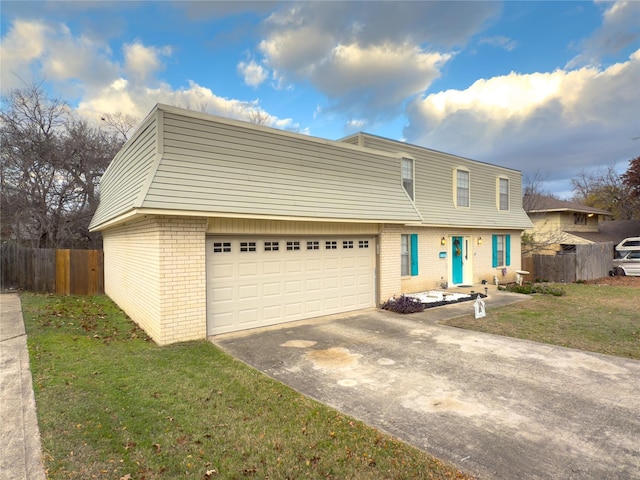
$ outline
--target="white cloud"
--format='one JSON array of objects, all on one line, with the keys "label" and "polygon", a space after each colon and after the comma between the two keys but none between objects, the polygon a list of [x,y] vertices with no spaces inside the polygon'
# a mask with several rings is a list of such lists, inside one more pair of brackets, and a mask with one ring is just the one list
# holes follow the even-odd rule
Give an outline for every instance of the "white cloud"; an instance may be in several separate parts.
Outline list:
[{"label": "white cloud", "polygon": [[[118,66],[109,60],[110,52],[108,48],[82,36],[74,37],[65,24],[51,25],[42,22],[16,20],[3,38],[0,47],[0,55],[2,63],[2,90],[4,94],[10,89],[20,87],[33,82],[38,82],[44,78],[50,81],[59,82],[79,80],[86,85],[104,85],[116,78],[118,73]],[[74,94],[78,93],[76,84]]]},{"label": "white cloud", "polygon": [[96,118],[105,113],[112,113],[121,112],[142,119],[153,107],[157,103],[162,103],[188,109],[251,122],[256,112],[261,112],[264,125],[287,130],[299,131],[301,127],[290,118],[279,118],[260,109],[257,101],[243,101],[235,99],[229,99],[216,95],[213,91],[190,80],[188,88],[174,89],[165,82],[154,88],[130,85],[125,79],[120,78],[94,95],[83,100],[78,107],[78,112],[88,118]]},{"label": "white cloud", "polygon": [[[39,82],[44,79],[67,99],[78,99],[78,113],[89,119],[95,120],[104,114],[120,112],[141,119],[158,103],[163,103],[247,121],[251,121],[254,113],[260,110],[264,124],[278,128],[299,131],[301,127],[290,118],[280,118],[263,111],[257,101],[245,101],[221,97],[205,87],[190,81],[188,87],[175,89],[158,78],[158,74],[164,67],[163,59],[173,53],[170,46],[150,46],[137,41],[123,46],[123,64],[113,60],[113,52],[105,45],[81,35],[75,36],[65,24],[52,25],[39,21],[19,21],[14,22],[0,43],[0,51],[3,93],[34,81]],[[262,76],[267,77],[268,73],[255,63],[248,65],[247,74],[257,81]]]},{"label": "white cloud", "polygon": [[499,5],[488,2],[398,2],[312,2],[287,4],[280,10],[273,13],[266,22],[267,34],[259,45],[265,64],[272,69],[280,84],[292,82],[309,82],[328,98],[329,108],[324,111],[346,111],[349,116],[365,116],[372,120],[397,115],[406,99],[425,91],[440,74],[440,69],[453,57],[452,46],[462,45],[499,11]]},{"label": "white cloud", "polygon": [[612,3],[599,0],[595,3],[600,3],[608,7],[603,14],[603,24],[588,38],[583,40],[579,46],[581,53],[566,64],[568,69],[583,65],[598,65],[604,56],[615,54],[632,45],[637,44],[640,37],[640,2],[632,0],[619,1]]},{"label": "white cloud", "polygon": [[240,62],[238,65],[238,71],[243,77],[245,84],[253,87],[257,87],[261,84],[268,78],[269,74],[267,70],[253,60],[247,63],[245,62]]},{"label": "white cloud", "polygon": [[136,81],[142,83],[149,81],[159,70],[163,68],[161,57],[171,55],[172,51],[171,46],[157,47],[143,45],[141,42],[137,41],[131,44],[125,44],[123,48],[125,64],[124,67],[129,76]]},{"label": "white cloud", "polygon": [[404,132],[408,142],[522,170],[529,173],[537,170],[553,172],[550,180],[567,179],[576,175],[578,169],[623,160],[637,156],[637,144],[631,140],[640,133],[639,111],[640,99],[640,50],[632,55],[628,61],[602,69],[587,67],[571,71],[560,70],[550,73],[514,74],[478,81],[465,90],[451,90],[430,95],[413,101],[407,110],[410,123]]},{"label": "white cloud", "polygon": [[514,40],[504,36],[495,36],[491,37],[487,37],[479,40],[479,45],[487,45],[503,49],[510,52],[514,50],[517,46],[517,42]]},{"label": "white cloud", "polygon": [[29,82],[32,76],[31,63],[39,58],[45,50],[47,27],[37,22],[23,21],[15,21],[0,44],[0,59],[2,63],[0,71],[0,79],[3,90],[14,88],[20,85],[22,81]]}]

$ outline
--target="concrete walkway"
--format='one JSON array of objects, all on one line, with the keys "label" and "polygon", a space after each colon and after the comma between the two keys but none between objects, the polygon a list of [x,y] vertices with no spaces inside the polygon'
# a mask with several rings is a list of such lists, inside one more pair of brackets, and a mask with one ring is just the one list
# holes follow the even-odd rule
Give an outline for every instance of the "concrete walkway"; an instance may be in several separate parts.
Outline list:
[{"label": "concrete walkway", "polygon": [[[391,434],[482,479],[572,480],[615,479],[640,479],[640,361],[586,352],[545,344],[459,329],[438,324],[439,320],[473,312],[473,306],[470,302],[430,309],[420,314],[400,315],[374,310],[247,333],[214,337],[213,342],[241,360],[302,393]],[[488,317],[496,306],[521,300],[523,296],[492,291],[486,302]]]},{"label": "concrete walkway", "polygon": [[44,472],[31,373],[29,369],[29,361],[27,342],[19,296],[14,293],[1,293],[0,298],[0,480],[44,480],[46,477]]}]

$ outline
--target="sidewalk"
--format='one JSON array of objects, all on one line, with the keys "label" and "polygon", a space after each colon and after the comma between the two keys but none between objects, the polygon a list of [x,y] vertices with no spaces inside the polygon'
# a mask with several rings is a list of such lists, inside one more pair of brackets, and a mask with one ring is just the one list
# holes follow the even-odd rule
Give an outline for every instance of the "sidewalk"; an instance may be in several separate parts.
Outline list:
[{"label": "sidewalk", "polygon": [[19,296],[15,293],[1,293],[0,298],[0,480],[42,480],[46,478],[44,471],[31,373],[29,369],[29,361],[27,342]]}]

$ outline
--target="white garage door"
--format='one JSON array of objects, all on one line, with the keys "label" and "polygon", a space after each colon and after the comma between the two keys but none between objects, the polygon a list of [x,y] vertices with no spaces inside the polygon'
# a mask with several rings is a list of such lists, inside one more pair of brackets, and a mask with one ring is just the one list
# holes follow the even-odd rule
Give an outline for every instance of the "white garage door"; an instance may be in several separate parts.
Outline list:
[{"label": "white garage door", "polygon": [[208,334],[212,335],[366,308],[374,306],[374,280],[375,246],[373,237],[281,238],[271,237],[209,237],[207,241],[207,316]]}]

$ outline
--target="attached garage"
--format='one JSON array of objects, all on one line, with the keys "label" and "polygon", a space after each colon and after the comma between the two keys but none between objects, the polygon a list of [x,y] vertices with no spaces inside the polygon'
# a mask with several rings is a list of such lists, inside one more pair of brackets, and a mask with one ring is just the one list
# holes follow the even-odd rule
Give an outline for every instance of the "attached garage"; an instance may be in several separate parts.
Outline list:
[{"label": "attached garage", "polygon": [[[492,264],[491,242],[481,246],[480,236],[509,235],[514,239],[531,224],[521,206],[521,175],[517,172],[371,135],[357,134],[338,142],[217,117],[165,105],[156,105],[113,160],[100,181],[100,202],[89,227],[104,234],[105,292],[160,345],[373,307],[393,295],[430,288],[450,281],[446,242],[456,236],[473,239],[473,263],[468,275],[470,282],[493,277],[498,270]],[[459,168],[471,172],[470,207],[456,208],[452,172]],[[508,210],[500,210],[502,191],[495,186],[509,184]],[[415,250],[403,251],[403,238],[416,238]],[[512,241],[512,258],[519,258],[519,241]],[[403,275],[402,263],[417,266]]]},{"label": "attached garage", "polygon": [[265,326],[331,314],[351,311],[375,306],[375,237],[363,236],[264,237],[256,236],[235,237],[219,236],[209,236],[206,241],[207,299],[207,334],[212,335]]}]

